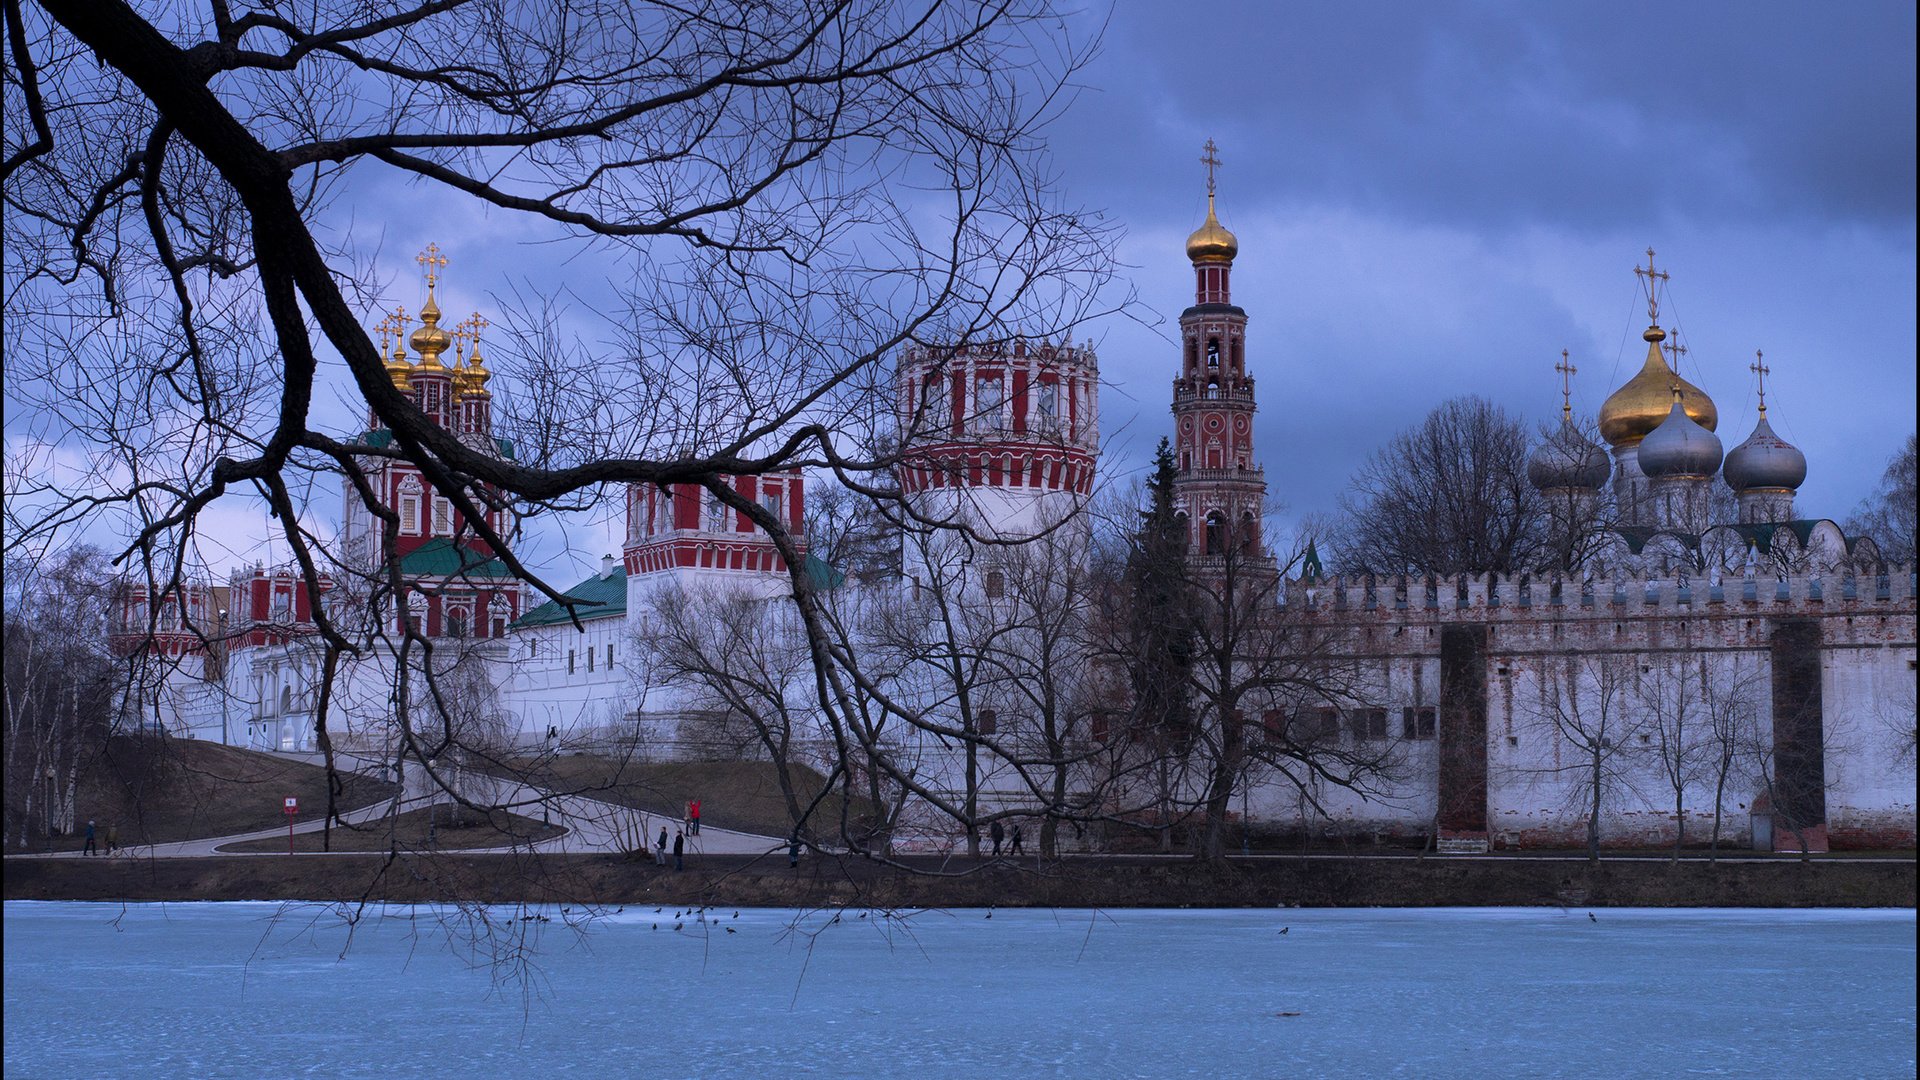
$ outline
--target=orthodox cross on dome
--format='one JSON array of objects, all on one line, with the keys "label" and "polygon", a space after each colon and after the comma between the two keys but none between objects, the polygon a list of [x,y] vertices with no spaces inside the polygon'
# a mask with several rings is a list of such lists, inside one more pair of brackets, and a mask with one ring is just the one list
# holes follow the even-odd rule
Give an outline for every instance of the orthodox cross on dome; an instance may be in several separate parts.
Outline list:
[{"label": "orthodox cross on dome", "polygon": [[1205,152],[1200,160],[1207,168],[1207,192],[1211,201],[1215,194],[1216,182],[1215,172],[1221,163],[1217,156],[1217,148],[1213,140],[1209,138],[1204,145]]},{"label": "orthodox cross on dome", "polygon": [[1677,329],[1669,343],[1661,346],[1669,355],[1668,361],[1670,369],[1677,375],[1680,359],[1688,354],[1689,350],[1679,341]]},{"label": "orthodox cross on dome", "polygon": [[1650,324],[1657,325],[1657,298],[1656,291],[1658,284],[1668,281],[1670,276],[1667,272],[1657,271],[1654,267],[1655,250],[1651,246],[1647,249],[1648,263],[1644,269],[1636,265],[1633,272],[1642,279],[1646,289]]},{"label": "orthodox cross on dome", "polygon": [[466,323],[471,335],[473,352],[477,354],[479,350],[481,336],[484,331],[491,326],[490,320],[485,319],[479,312],[474,312]]},{"label": "orthodox cross on dome", "polygon": [[1759,413],[1764,416],[1767,408],[1765,400],[1765,378],[1770,372],[1770,367],[1764,364],[1762,350],[1756,350],[1755,354],[1756,358],[1755,362],[1749,366],[1749,370],[1755,373],[1758,381]]},{"label": "orthodox cross on dome", "polygon": [[449,261],[441,252],[436,243],[430,242],[425,249],[416,257],[416,261],[424,267],[427,286],[430,291],[435,287],[440,270],[447,266]]},{"label": "orthodox cross on dome", "polygon": [[394,353],[396,357],[404,358],[405,354],[404,345],[408,327],[412,324],[403,305],[396,308],[391,318],[392,331],[395,336]]},{"label": "orthodox cross on dome", "polygon": [[1563,349],[1560,362],[1555,365],[1555,369],[1561,376],[1563,387],[1563,420],[1571,421],[1570,389],[1570,381],[1572,376],[1577,373],[1577,368],[1570,363],[1568,350]]}]

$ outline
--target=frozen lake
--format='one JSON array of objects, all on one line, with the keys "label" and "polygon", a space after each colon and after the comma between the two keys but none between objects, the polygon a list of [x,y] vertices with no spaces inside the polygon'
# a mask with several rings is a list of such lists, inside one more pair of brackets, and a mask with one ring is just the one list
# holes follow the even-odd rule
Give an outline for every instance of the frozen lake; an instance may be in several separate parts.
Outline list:
[{"label": "frozen lake", "polygon": [[433,908],[387,908],[349,934],[332,908],[262,903],[135,905],[7,902],[4,923],[5,1070],[8,1077],[470,1077],[564,1075],[607,1077],[1251,1077],[1282,1076],[1913,1077],[1916,1062],[1914,912],[1597,910],[1519,909],[927,912],[896,920],[761,910],[720,911],[718,927],[633,908],[575,934],[556,909],[530,933],[531,982],[471,944]]}]

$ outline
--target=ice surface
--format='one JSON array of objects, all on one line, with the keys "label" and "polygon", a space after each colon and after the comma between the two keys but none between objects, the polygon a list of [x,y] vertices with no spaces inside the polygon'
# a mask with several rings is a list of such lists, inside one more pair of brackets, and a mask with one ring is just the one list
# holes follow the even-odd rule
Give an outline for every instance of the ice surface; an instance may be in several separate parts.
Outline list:
[{"label": "ice surface", "polygon": [[[1915,1072],[1915,912],[1703,911],[1554,909],[1117,911],[951,910],[901,918],[729,909],[697,917],[630,907],[576,934],[556,908],[549,923],[498,925],[476,944],[469,924],[439,908],[385,908],[349,933],[336,910],[318,905],[240,904],[123,905],[7,902],[4,923],[5,1066],[8,1077],[425,1077],[560,1076],[629,1077],[1473,1077],[1912,1076]],[[532,968],[497,962],[500,951],[522,944]]]}]

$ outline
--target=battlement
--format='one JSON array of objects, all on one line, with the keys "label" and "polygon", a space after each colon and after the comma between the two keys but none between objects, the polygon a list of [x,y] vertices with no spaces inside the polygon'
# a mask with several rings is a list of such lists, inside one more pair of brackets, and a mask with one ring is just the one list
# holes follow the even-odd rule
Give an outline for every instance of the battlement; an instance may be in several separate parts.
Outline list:
[{"label": "battlement", "polygon": [[1581,579],[1555,575],[1462,575],[1450,578],[1383,576],[1288,581],[1282,602],[1289,610],[1321,613],[1335,621],[1371,619],[1406,621],[1507,621],[1592,618],[1611,619],[1625,615],[1755,613],[1771,617],[1814,616],[1842,611],[1914,612],[1920,587],[1914,565],[1878,567],[1841,567],[1825,573],[1731,576],[1709,574]]}]

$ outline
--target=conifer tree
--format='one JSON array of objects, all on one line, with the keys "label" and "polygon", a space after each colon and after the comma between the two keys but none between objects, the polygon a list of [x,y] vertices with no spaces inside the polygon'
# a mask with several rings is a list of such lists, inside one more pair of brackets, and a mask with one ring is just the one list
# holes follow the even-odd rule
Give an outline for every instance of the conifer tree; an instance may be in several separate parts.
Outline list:
[{"label": "conifer tree", "polygon": [[[1133,700],[1132,719],[1137,738],[1149,741],[1160,759],[1163,781],[1172,758],[1184,752],[1191,739],[1190,677],[1193,660],[1193,608],[1188,593],[1186,566],[1187,535],[1184,522],[1177,516],[1173,497],[1176,468],[1168,440],[1163,437],[1156,451],[1154,472],[1148,481],[1149,504],[1129,552],[1127,574],[1131,602],[1129,606],[1129,671]],[[1160,801],[1163,811],[1169,809],[1171,783],[1161,783]],[[1163,847],[1171,844],[1171,833],[1163,828]]]}]

